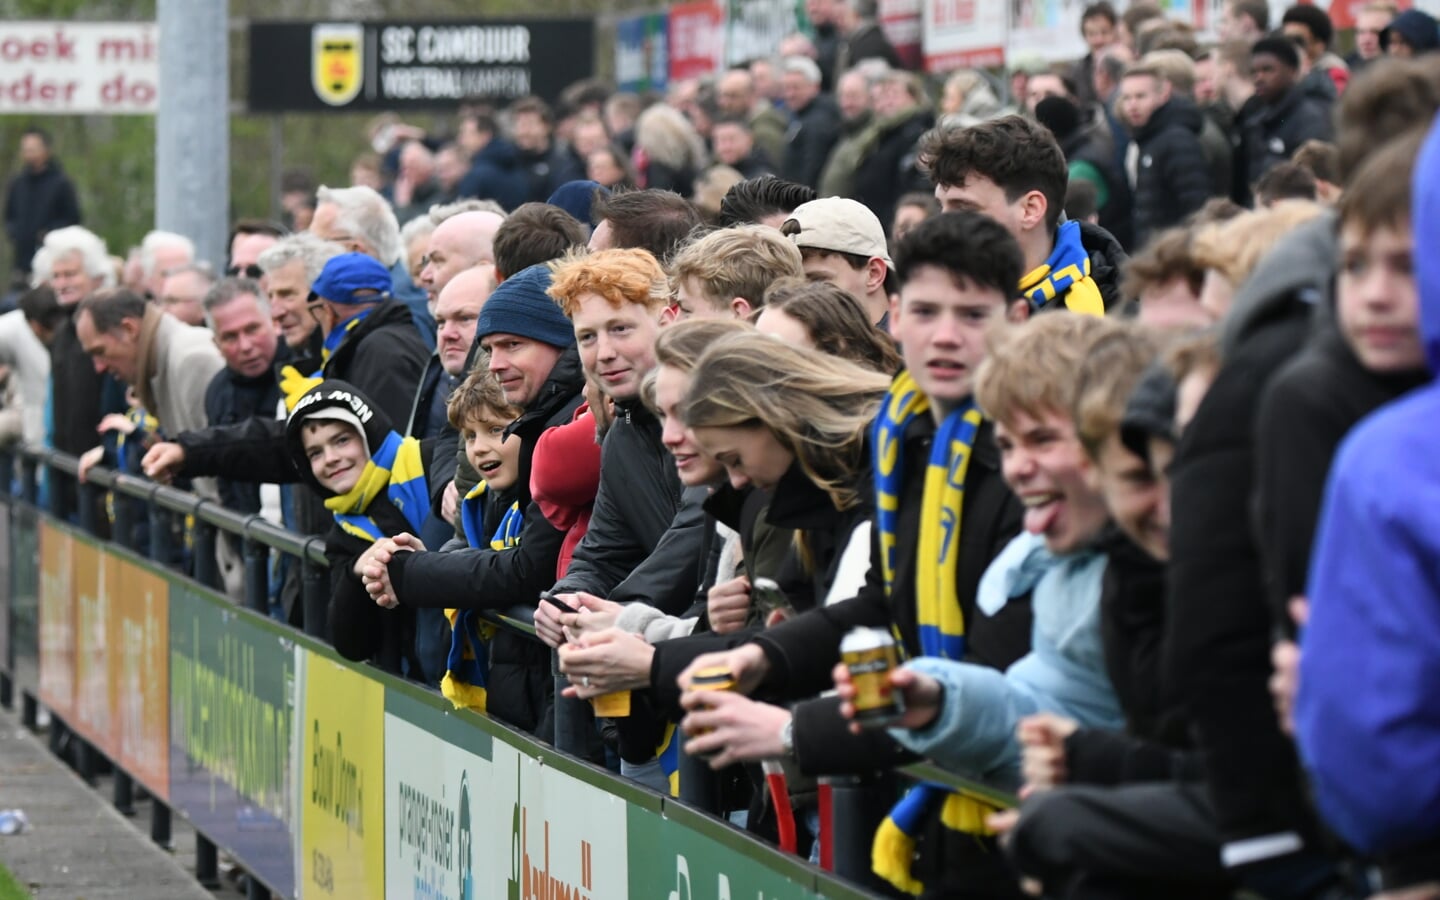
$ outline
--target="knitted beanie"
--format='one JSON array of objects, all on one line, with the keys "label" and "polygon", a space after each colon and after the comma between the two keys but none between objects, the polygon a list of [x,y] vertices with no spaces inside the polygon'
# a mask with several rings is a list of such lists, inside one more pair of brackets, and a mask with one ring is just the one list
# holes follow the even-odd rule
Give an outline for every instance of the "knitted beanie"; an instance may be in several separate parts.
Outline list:
[{"label": "knitted beanie", "polygon": [[484,303],[477,324],[476,341],[497,332],[536,340],[562,349],[575,342],[573,327],[554,299],[546,293],[553,279],[547,264],[536,264],[503,281]]}]

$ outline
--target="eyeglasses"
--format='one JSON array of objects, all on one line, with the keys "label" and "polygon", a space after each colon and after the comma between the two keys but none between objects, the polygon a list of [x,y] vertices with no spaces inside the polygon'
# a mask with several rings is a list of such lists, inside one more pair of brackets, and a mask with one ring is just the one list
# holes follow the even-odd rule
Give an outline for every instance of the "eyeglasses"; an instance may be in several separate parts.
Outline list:
[{"label": "eyeglasses", "polygon": [[260,279],[264,274],[261,268],[256,264],[252,263],[243,267],[239,266],[231,266],[225,270],[226,276],[231,277],[242,276],[254,280]]},{"label": "eyeglasses", "polygon": [[324,307],[324,301],[313,291],[309,293],[306,305],[306,310],[316,324],[324,327],[326,323],[322,319],[320,313]]}]

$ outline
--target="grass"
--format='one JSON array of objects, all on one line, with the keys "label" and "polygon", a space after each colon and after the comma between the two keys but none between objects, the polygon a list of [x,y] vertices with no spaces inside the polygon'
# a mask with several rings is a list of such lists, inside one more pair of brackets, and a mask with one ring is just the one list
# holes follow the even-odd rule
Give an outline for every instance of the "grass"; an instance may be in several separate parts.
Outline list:
[{"label": "grass", "polygon": [[31,896],[30,892],[24,888],[4,866],[0,864],[0,900],[29,900]]}]

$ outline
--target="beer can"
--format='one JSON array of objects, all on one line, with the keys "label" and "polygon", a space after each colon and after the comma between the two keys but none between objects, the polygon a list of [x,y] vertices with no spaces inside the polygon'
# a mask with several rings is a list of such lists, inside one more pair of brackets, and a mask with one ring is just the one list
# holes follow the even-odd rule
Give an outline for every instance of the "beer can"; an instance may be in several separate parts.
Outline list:
[{"label": "beer can", "polygon": [[[698,692],[735,690],[736,684],[730,670],[724,666],[709,666],[696,671],[690,680],[689,690]],[[714,729],[704,729],[691,736],[696,737],[708,733]]]},{"label": "beer can", "polygon": [[888,675],[899,663],[896,643],[892,635],[886,629],[861,627],[850,630],[841,643],[841,657],[848,670],[856,692],[854,700],[855,720],[866,728],[883,728],[902,712],[898,699],[888,690]]}]

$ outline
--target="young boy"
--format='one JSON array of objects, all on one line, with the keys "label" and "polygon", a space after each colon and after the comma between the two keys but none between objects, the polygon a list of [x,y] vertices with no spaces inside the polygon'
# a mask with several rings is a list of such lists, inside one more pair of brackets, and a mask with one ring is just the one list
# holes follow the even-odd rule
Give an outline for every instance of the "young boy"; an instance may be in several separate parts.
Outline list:
[{"label": "young boy", "polygon": [[350,383],[327,378],[298,399],[286,425],[286,444],[300,477],[319,492],[336,523],[326,538],[326,554],[330,561],[332,595],[329,610],[329,623],[335,648],[345,659],[373,661],[393,673],[422,678],[422,669],[414,647],[414,611],[386,610],[371,602],[360,576],[377,542],[388,536],[417,532],[429,511],[426,465],[429,454],[415,438],[401,438],[386,415]]},{"label": "young boy", "polygon": [[[517,435],[507,435],[508,426],[524,411],[508,402],[499,384],[488,370],[482,368],[473,371],[448,399],[447,414],[451,425],[458,431],[467,459],[482,478],[460,502],[460,517],[467,544],[472,549],[502,551],[519,546],[524,514],[515,489],[519,477],[521,441]],[[491,674],[490,649],[496,630],[483,622],[477,609],[446,608],[444,612],[452,627],[452,639],[440,690],[456,707],[485,711]]]}]

